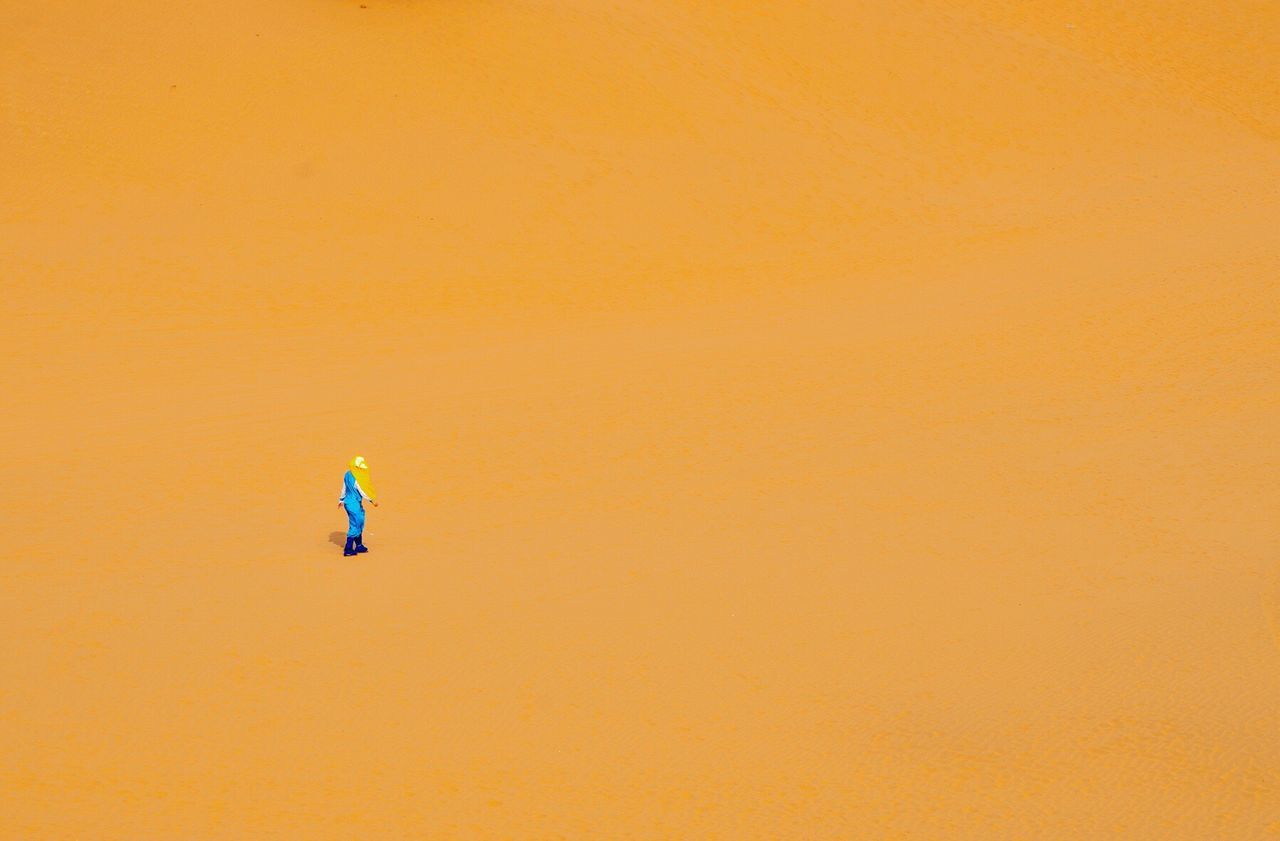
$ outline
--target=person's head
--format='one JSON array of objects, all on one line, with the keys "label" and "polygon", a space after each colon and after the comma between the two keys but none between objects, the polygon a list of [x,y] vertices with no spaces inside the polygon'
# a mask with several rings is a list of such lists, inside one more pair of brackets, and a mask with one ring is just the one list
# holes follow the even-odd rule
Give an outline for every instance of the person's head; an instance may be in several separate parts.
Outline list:
[{"label": "person's head", "polygon": [[352,460],[350,464],[351,467],[358,470],[367,470],[368,466],[363,456],[356,455]]}]

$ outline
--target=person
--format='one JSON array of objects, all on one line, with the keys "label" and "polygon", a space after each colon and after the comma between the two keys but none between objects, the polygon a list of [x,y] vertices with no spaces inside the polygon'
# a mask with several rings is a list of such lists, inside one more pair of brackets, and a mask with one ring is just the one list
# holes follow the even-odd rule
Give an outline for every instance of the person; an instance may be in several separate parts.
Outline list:
[{"label": "person", "polygon": [[338,504],[346,510],[349,522],[346,541],[344,547],[344,556],[351,556],[369,551],[362,540],[365,521],[365,511],[363,503],[367,500],[377,507],[376,495],[370,480],[368,466],[363,456],[355,456],[349,464],[349,468],[344,475],[342,492]]}]

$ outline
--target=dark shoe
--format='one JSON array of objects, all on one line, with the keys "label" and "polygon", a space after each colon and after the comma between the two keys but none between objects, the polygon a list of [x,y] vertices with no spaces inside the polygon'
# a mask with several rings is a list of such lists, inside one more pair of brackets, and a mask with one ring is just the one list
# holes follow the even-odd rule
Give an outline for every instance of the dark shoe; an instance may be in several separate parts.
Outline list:
[{"label": "dark shoe", "polygon": [[367,547],[363,544],[362,537],[362,533],[354,537],[355,545],[355,553],[364,553],[369,551]]},{"label": "dark shoe", "polygon": [[347,537],[344,549],[343,556],[353,556],[357,554],[357,550],[353,547],[356,539],[352,537]]}]

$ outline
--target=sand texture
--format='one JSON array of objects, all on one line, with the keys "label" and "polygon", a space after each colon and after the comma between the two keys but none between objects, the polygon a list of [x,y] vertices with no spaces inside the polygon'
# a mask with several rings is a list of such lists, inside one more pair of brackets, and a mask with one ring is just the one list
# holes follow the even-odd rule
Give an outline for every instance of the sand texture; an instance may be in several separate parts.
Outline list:
[{"label": "sand texture", "polygon": [[[266,839],[959,839],[1280,839],[1280,4],[1258,0],[759,2],[660,0],[135,1],[0,0],[0,429],[5,475],[0,494],[0,841],[238,841]],[[367,457],[383,503],[369,512],[368,555],[343,559],[336,497],[348,458]]]}]

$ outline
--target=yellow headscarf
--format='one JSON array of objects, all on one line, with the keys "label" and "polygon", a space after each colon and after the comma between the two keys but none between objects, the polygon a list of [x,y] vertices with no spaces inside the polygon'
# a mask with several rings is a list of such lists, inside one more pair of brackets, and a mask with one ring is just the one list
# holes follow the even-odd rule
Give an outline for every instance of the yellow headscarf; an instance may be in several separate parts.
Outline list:
[{"label": "yellow headscarf", "polygon": [[372,485],[368,466],[365,460],[362,456],[355,456],[349,464],[349,469],[365,493],[371,500],[376,498],[376,493]]}]

